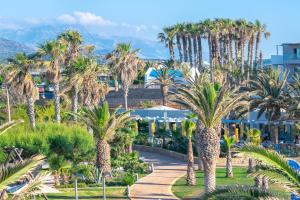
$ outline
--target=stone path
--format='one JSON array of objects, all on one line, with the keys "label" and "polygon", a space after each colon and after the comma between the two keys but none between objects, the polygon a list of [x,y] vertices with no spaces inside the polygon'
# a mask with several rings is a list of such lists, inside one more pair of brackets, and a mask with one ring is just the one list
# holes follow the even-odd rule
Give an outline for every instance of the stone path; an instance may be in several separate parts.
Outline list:
[{"label": "stone path", "polygon": [[186,174],[186,163],[172,159],[168,157],[154,153],[144,152],[140,152],[140,155],[145,158],[146,162],[154,163],[154,172],[147,176],[142,178],[138,181],[131,187],[130,194],[130,198],[133,200],[177,200],[178,198],[173,195],[171,191],[171,187],[174,182],[178,179]]}]

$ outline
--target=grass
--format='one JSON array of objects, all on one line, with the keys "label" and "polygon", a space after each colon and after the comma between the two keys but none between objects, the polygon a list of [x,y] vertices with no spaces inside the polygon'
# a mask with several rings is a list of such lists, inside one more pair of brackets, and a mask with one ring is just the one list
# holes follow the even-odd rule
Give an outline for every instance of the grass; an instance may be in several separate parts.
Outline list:
[{"label": "grass", "polygon": [[[98,187],[95,187],[91,188],[82,188],[78,189],[78,193],[79,197],[80,200],[85,200],[98,199],[96,200],[102,199],[102,188]],[[126,188],[127,187],[107,187],[106,190],[106,196],[108,200],[111,199],[118,200],[125,199],[129,199],[124,195]],[[73,188],[70,188],[66,189],[60,189],[60,193],[47,194],[47,196],[49,200],[61,200],[74,199],[74,190]],[[41,199],[43,198],[38,198]]]},{"label": "grass", "polygon": [[[192,199],[196,197],[198,197],[203,193],[204,189],[204,176],[203,172],[199,171],[196,172],[197,185],[195,186],[187,186],[186,183],[186,176],[181,178],[174,184],[172,188],[172,192],[178,197],[181,199]],[[226,172],[225,168],[217,168],[216,175],[216,180],[217,186],[234,185],[238,184],[249,185],[254,185],[254,179],[251,177],[247,177],[247,170],[246,168],[238,167],[234,167],[233,170],[234,177],[232,178],[226,178],[225,176]]]}]

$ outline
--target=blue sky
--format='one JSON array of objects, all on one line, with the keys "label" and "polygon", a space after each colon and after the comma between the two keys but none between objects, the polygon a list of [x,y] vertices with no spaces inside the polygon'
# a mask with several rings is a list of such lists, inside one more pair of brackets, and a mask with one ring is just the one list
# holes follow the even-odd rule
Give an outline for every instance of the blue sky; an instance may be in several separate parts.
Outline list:
[{"label": "blue sky", "polygon": [[196,22],[202,19],[208,18],[223,17],[236,19],[243,18],[253,21],[257,19],[266,24],[271,34],[271,38],[267,41],[263,41],[262,48],[267,58],[271,53],[276,53],[276,44],[280,44],[284,42],[300,42],[300,27],[299,23],[300,15],[300,0],[294,0],[285,1],[281,0],[182,0],[25,0],[1,0],[0,15],[0,29],[19,29],[24,27],[50,23],[53,24],[79,24],[83,25],[93,32],[104,35],[117,35],[132,36],[156,40],[156,36],[163,26],[170,25],[180,22]]}]

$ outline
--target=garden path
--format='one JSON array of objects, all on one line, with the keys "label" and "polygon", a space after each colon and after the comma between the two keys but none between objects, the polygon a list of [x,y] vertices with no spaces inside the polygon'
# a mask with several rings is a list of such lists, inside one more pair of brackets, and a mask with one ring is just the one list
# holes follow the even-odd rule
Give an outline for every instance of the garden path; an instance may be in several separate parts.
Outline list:
[{"label": "garden path", "polygon": [[177,200],[178,198],[173,195],[171,191],[172,184],[178,179],[186,174],[186,163],[155,153],[144,152],[140,152],[140,156],[145,158],[145,162],[154,163],[154,172],[145,177],[144,177],[139,180],[131,187],[130,194],[130,198],[133,200]]}]

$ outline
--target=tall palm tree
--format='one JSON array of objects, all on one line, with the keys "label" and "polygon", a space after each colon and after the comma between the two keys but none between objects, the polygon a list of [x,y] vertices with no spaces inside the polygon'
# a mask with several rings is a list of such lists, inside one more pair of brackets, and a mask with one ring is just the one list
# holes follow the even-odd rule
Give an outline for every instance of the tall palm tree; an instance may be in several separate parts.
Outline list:
[{"label": "tall palm tree", "polygon": [[109,112],[109,106],[107,102],[104,102],[101,106],[95,107],[92,109],[87,108],[83,108],[82,112],[78,114],[74,113],[73,114],[77,115],[79,119],[87,125],[92,131],[94,137],[96,141],[96,152],[97,156],[96,161],[96,167],[104,173],[111,172],[111,164],[110,147],[109,140],[110,142],[113,138],[117,129],[122,128],[126,122],[127,122],[131,119],[129,115],[129,111],[124,112],[120,112],[119,108],[115,109],[112,113]]},{"label": "tall palm tree", "polygon": [[262,35],[264,34],[264,35],[267,40],[270,36],[270,31],[269,33],[266,29],[266,25],[264,24],[260,24],[262,23],[258,20],[256,20],[255,23],[256,29],[257,29],[255,45],[255,59],[254,66],[257,67],[259,63],[258,60],[259,62],[259,48],[261,40]]},{"label": "tall palm tree", "polygon": [[[58,40],[65,44],[67,49],[66,48],[65,54],[66,52],[65,59],[65,63],[66,71],[72,71],[71,73],[74,73],[75,69],[70,69],[72,66],[74,60],[79,57],[80,53],[82,47],[83,39],[79,32],[70,30],[67,30],[58,36]],[[72,112],[76,113],[78,109],[78,86],[79,85],[75,84],[72,87]],[[71,76],[70,72],[67,74]],[[79,67],[78,64],[77,67]],[[75,117],[74,120],[76,120]]]},{"label": "tall palm tree", "polygon": [[271,129],[271,123],[279,119],[281,115],[281,109],[287,109],[287,103],[289,99],[289,95],[285,89],[287,80],[287,73],[285,72],[281,75],[279,70],[270,68],[269,69],[259,72],[253,79],[249,81],[249,85],[248,90],[254,93],[250,98],[250,110],[258,109],[258,113],[257,118],[260,118],[264,112],[268,121],[269,127],[269,132],[272,133],[273,141],[276,145],[278,142],[278,127],[274,127],[274,129]]},{"label": "tall palm tree", "polygon": [[171,27],[164,27],[163,30],[163,32],[158,34],[158,38],[161,42],[165,43],[165,46],[168,47],[170,55],[170,60],[175,61],[174,46],[174,42],[175,32],[173,28]]},{"label": "tall palm tree", "polygon": [[188,115],[188,119],[183,121],[182,124],[183,135],[186,136],[188,141],[187,148],[188,161],[187,168],[187,184],[190,185],[194,185],[196,184],[196,180],[194,166],[194,159],[193,152],[192,141],[193,133],[196,127],[196,125],[192,120],[193,116],[189,117]]},{"label": "tall palm tree", "polygon": [[35,128],[36,125],[35,114],[34,104],[37,93],[34,81],[30,71],[34,66],[35,65],[34,61],[24,54],[22,53],[17,53],[14,58],[9,61],[12,63],[11,68],[6,81],[9,87],[14,90],[17,90],[20,94],[25,96],[27,103],[28,113],[27,111],[30,122],[31,128]]},{"label": "tall palm tree", "polygon": [[139,50],[139,49],[134,50],[133,51],[130,43],[121,43],[117,44],[116,49],[108,56],[108,60],[112,63],[118,76],[121,81],[124,95],[124,106],[127,111],[128,109],[128,105],[127,100],[128,96],[129,88],[133,82],[133,80],[137,77],[139,68],[143,68],[144,66],[144,62],[139,58],[137,54]]},{"label": "tall palm tree", "polygon": [[175,84],[175,80],[174,80],[176,73],[176,72],[174,69],[174,63],[170,61],[166,61],[166,62],[161,63],[161,68],[158,68],[155,70],[157,75],[156,75],[155,79],[150,82],[149,86],[154,85],[159,85],[161,90],[161,92],[163,99],[163,104],[164,106],[167,105],[168,99],[168,95],[170,87]]},{"label": "tall palm tree", "polygon": [[173,101],[188,108],[197,115],[203,129],[199,133],[199,142],[201,151],[200,159],[202,159],[204,166],[204,173],[205,177],[204,181],[205,185],[205,192],[211,192],[215,190],[216,182],[215,174],[216,172],[216,163],[219,156],[220,150],[221,119],[227,116],[231,110],[243,105],[245,106],[247,102],[241,100],[246,97],[246,93],[238,94],[237,89],[230,88],[224,83],[222,87],[217,83],[212,83],[208,82],[201,85],[197,84],[199,80],[191,81],[190,87],[183,86],[179,87]]},{"label": "tall palm tree", "polygon": [[174,29],[176,37],[176,43],[178,50],[180,61],[181,64],[183,61],[183,51],[181,37],[182,32],[183,28],[183,25],[181,24],[176,24],[174,27]]},{"label": "tall palm tree", "polygon": [[226,150],[226,177],[233,177],[232,163],[231,148],[232,146],[235,142],[235,138],[232,136],[228,137],[227,135],[224,135],[224,139]]},{"label": "tall palm tree", "polygon": [[188,25],[187,23],[185,27],[186,29],[186,36],[188,44],[188,58],[190,65],[190,67],[193,67],[194,66],[193,59],[193,52],[192,48],[193,50],[192,39],[192,25],[190,22]]},{"label": "tall palm tree", "polygon": [[65,58],[66,45],[61,42],[57,40],[52,40],[54,41],[48,41],[44,44],[40,46],[38,52],[41,56],[45,56],[45,58],[49,58],[49,60],[45,62],[45,64],[47,68],[47,76],[49,80],[49,82],[53,83],[54,87],[54,94],[55,114],[55,118],[56,122],[60,123],[61,121],[60,106],[60,91],[61,71],[61,67]]}]

